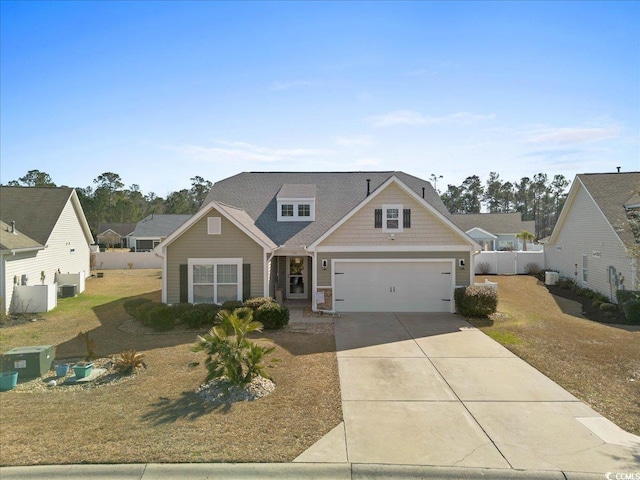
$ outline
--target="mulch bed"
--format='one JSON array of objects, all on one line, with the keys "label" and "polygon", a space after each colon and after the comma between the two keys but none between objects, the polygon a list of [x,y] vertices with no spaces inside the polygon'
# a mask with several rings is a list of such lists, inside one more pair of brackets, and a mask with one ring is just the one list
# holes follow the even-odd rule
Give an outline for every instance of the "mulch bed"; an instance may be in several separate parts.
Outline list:
[{"label": "mulch bed", "polygon": [[614,312],[604,312],[598,307],[593,307],[591,299],[580,295],[571,289],[563,288],[553,285],[546,285],[546,287],[551,294],[578,302],[582,305],[582,313],[587,319],[601,323],[609,324],[632,325],[630,321],[629,322],[620,308]]}]

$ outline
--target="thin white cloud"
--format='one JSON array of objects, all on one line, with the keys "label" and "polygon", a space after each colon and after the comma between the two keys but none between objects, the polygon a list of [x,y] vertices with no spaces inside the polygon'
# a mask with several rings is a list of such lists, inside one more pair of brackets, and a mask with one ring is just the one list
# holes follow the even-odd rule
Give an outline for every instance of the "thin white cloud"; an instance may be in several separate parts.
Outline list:
[{"label": "thin white cloud", "polygon": [[306,87],[312,85],[311,81],[298,80],[296,81],[276,81],[271,84],[270,89],[274,91],[281,91],[288,90],[293,88],[297,88]]},{"label": "thin white cloud", "polygon": [[345,135],[343,136],[339,136],[335,138],[335,142],[338,146],[353,147],[364,147],[373,145],[375,142],[373,136],[369,135]]},{"label": "thin white cloud", "polygon": [[256,145],[250,143],[233,141],[217,140],[214,142],[222,146],[209,147],[194,145],[186,145],[170,148],[181,154],[203,162],[248,162],[271,163],[296,159],[314,158],[324,156],[330,156],[334,154],[333,150],[321,149],[299,148],[274,148]]},{"label": "thin white cloud", "polygon": [[591,143],[619,136],[619,129],[616,127],[578,127],[576,128],[552,128],[540,129],[529,132],[525,142],[535,144],[558,145],[565,145],[585,143]]},{"label": "thin white cloud", "polygon": [[459,112],[439,117],[427,116],[419,112],[410,110],[396,110],[380,115],[373,115],[366,118],[367,122],[375,127],[385,127],[398,125],[419,126],[428,126],[442,124],[469,124],[491,119],[495,118],[495,114],[483,115],[466,112]]}]

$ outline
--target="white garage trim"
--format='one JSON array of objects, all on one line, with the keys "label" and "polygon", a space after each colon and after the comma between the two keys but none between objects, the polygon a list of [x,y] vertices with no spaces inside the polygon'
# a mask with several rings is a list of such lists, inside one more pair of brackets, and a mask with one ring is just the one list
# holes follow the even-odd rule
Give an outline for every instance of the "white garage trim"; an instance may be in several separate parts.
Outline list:
[{"label": "white garage trim", "polygon": [[[331,287],[333,291],[332,311],[353,311],[353,304],[344,310],[340,309],[340,302],[343,301],[344,286],[337,286],[336,275],[343,274],[341,264],[407,264],[411,266],[424,265],[425,275],[435,280],[438,287],[431,298],[427,298],[429,292],[420,290],[419,284],[401,284],[402,291],[396,292],[396,286],[386,287],[386,283],[394,285],[398,283],[398,277],[391,278],[387,277],[381,278],[379,283],[375,284],[376,277],[370,276],[366,277],[374,282],[373,286],[378,293],[370,298],[373,304],[378,303],[378,308],[364,308],[360,311],[384,310],[383,311],[443,311],[454,313],[455,309],[453,294],[456,283],[455,273],[456,269],[456,259],[450,258],[382,258],[354,259],[340,258],[331,260]],[[385,296],[388,287],[393,296],[388,298],[399,301],[416,298],[416,304],[422,303],[421,308],[403,310],[394,307],[391,302],[388,310],[381,306],[386,300],[381,296]],[[428,265],[442,265],[442,270],[438,271],[426,272]],[[421,273],[413,268],[413,275]],[[425,303],[429,303],[429,307],[425,307]],[[396,293],[401,295],[395,298]]]}]

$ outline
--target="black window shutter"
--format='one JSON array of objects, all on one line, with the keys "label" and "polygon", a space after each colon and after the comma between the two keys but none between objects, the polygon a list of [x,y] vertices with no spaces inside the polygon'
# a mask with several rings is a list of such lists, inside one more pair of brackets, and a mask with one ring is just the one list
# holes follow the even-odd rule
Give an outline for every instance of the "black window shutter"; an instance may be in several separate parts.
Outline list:
[{"label": "black window shutter", "polygon": [[251,296],[251,264],[243,264],[242,274],[243,302],[252,297]]},{"label": "black window shutter", "polygon": [[411,228],[411,209],[404,209],[403,212],[403,227],[406,228]]},{"label": "black window shutter", "polygon": [[382,209],[375,209],[374,220],[374,228],[382,228]]},{"label": "black window shutter", "polygon": [[179,303],[188,303],[188,264],[179,264]]}]

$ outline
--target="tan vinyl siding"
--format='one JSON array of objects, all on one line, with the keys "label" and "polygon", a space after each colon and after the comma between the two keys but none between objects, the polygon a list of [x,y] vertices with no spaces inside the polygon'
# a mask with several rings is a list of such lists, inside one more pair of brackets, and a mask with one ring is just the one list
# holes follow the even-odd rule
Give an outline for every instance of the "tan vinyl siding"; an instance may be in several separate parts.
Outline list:
[{"label": "tan vinyl siding", "polygon": [[[262,247],[217,211],[214,208],[188,229],[167,247],[167,303],[176,303],[180,300],[179,265],[186,264],[189,258],[242,258],[243,264],[251,264],[251,297],[263,296],[264,268],[263,256],[264,252]],[[221,235],[208,235],[207,230],[207,217],[221,217]]]},{"label": "tan vinyl siding", "polygon": [[331,280],[331,260],[336,259],[384,259],[388,258],[399,259],[454,259],[456,264],[455,273],[455,279],[456,285],[461,286],[469,285],[470,279],[470,270],[468,267],[463,270],[457,267],[458,259],[464,259],[466,266],[470,265],[470,252],[359,252],[322,252],[317,255],[318,265],[321,265],[323,260],[326,259],[328,265],[326,270],[318,268],[318,287],[327,287],[332,285]]},{"label": "tan vinyl siding", "polygon": [[[438,218],[410,196],[396,184],[390,184],[385,190],[378,195],[322,242],[319,246],[353,246],[390,245],[390,232],[383,232],[383,228],[374,228],[374,211],[387,204],[402,204],[403,209],[411,209],[411,228],[405,228],[402,233],[395,233],[395,239],[392,245],[468,245],[467,241],[453,231]],[[402,214],[400,219],[402,223]]]},{"label": "tan vinyl siding", "polygon": [[23,274],[28,276],[28,285],[41,285],[41,271],[45,272],[45,284],[53,284],[55,280],[55,274],[59,269],[62,274],[83,272],[86,278],[90,272],[90,248],[71,200],[68,200],[57,222],[54,227],[44,250],[25,254],[7,255],[3,257],[6,261],[5,279],[6,283],[6,305],[10,306],[13,293],[14,275],[20,279]]},{"label": "tan vinyl siding", "polygon": [[[575,273],[577,264],[577,276],[578,284],[600,292],[615,299],[615,288],[611,289],[609,282],[609,266],[615,267],[617,271],[624,274],[626,289],[633,288],[630,284],[632,276],[631,267],[631,258],[627,256],[623,245],[611,226],[583,187],[579,186],[574,199],[559,233],[556,242],[545,246],[546,267],[559,271],[561,277],[576,279]],[[588,271],[587,282],[582,281],[582,254],[587,254]],[[599,252],[599,256],[594,256],[593,252]]]}]

